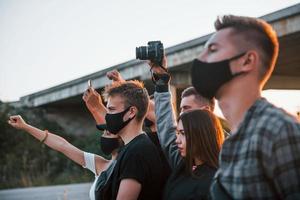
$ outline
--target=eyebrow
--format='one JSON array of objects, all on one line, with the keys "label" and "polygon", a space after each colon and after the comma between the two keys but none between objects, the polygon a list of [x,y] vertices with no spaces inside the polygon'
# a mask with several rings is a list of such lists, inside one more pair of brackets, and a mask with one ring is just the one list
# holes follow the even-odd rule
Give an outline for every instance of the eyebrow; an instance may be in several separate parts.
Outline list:
[{"label": "eyebrow", "polygon": [[106,108],[111,110],[116,108],[113,106],[109,106]]}]

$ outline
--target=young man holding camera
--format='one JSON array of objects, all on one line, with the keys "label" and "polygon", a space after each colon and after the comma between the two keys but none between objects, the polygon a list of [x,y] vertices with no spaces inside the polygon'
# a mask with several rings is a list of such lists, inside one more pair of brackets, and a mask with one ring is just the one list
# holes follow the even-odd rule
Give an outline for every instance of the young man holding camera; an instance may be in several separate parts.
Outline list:
[{"label": "young man holding camera", "polygon": [[[216,181],[211,188],[214,199],[226,198],[235,199],[300,199],[300,125],[295,118],[289,115],[283,110],[276,107],[261,97],[261,91],[273,70],[277,59],[279,47],[276,34],[270,25],[260,19],[228,15],[217,19],[215,23],[216,32],[208,41],[203,51],[193,63],[191,76],[193,85],[198,92],[209,98],[214,97],[218,99],[221,110],[231,126],[232,134],[224,142],[220,156],[220,167],[216,176]],[[223,193],[223,197],[218,196],[218,192]]]}]

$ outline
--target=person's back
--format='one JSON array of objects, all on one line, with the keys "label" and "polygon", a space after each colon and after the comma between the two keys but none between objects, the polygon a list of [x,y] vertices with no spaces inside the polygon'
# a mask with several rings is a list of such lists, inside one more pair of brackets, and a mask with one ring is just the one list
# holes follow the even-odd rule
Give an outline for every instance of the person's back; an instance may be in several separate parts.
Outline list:
[{"label": "person's back", "polygon": [[164,179],[163,169],[162,162],[160,158],[159,153],[156,147],[145,134],[141,134],[132,140],[126,145],[122,148],[117,159],[117,164],[115,168],[113,176],[112,191],[112,199],[115,199],[118,191],[121,180],[125,178],[133,178],[139,182],[142,186],[138,199],[160,199],[162,194]]}]

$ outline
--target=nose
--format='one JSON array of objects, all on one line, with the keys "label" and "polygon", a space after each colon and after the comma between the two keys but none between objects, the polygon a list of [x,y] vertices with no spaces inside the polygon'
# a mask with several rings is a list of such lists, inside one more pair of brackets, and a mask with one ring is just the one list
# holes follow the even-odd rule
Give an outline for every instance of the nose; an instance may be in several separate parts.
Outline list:
[{"label": "nose", "polygon": [[197,59],[202,61],[206,61],[207,56],[207,52],[206,48],[204,48],[197,58]]},{"label": "nose", "polygon": [[181,143],[181,142],[179,134],[176,134],[176,138],[175,142],[177,145]]},{"label": "nose", "polygon": [[180,115],[187,110],[183,107],[182,107],[180,111]]}]

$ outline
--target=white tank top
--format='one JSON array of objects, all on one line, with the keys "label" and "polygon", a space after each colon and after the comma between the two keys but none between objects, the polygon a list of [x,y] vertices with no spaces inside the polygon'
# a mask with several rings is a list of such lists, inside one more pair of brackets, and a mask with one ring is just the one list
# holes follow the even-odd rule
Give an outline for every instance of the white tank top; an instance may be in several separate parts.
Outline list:
[{"label": "white tank top", "polygon": [[95,179],[91,187],[89,192],[89,196],[91,200],[95,200],[95,185],[97,181],[98,176],[99,177],[96,172],[95,161],[95,154],[90,153],[86,152],[84,152],[85,167],[84,165],[83,167],[88,169],[92,172],[94,173],[95,177]]}]

